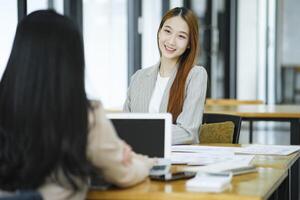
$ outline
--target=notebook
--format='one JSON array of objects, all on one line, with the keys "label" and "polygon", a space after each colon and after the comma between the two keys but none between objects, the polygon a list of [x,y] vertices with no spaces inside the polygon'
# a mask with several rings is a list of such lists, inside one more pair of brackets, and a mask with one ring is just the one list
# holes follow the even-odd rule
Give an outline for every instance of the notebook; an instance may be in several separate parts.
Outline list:
[{"label": "notebook", "polygon": [[135,152],[153,157],[166,158],[170,158],[171,152],[171,131],[172,119],[171,114],[167,113],[111,113],[106,115],[112,122],[120,138],[126,141],[132,148]]}]

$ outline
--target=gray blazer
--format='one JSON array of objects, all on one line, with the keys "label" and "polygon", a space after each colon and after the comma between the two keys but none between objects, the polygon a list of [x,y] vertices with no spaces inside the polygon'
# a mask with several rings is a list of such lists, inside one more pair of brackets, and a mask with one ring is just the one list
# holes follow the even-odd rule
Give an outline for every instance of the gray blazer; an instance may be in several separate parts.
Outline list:
[{"label": "gray blazer", "polygon": [[[207,71],[202,67],[198,66],[194,66],[188,75],[185,86],[185,97],[182,111],[177,118],[176,123],[172,125],[172,144],[192,144],[199,143],[199,131],[202,121],[207,85]],[[128,89],[127,96],[123,109],[126,112],[148,112],[149,104],[155,85],[160,62],[159,63],[151,67],[139,70],[131,77],[131,81]],[[171,76],[165,90],[159,110],[162,113],[167,112],[167,109],[169,97],[169,92],[178,70],[176,69]]]}]

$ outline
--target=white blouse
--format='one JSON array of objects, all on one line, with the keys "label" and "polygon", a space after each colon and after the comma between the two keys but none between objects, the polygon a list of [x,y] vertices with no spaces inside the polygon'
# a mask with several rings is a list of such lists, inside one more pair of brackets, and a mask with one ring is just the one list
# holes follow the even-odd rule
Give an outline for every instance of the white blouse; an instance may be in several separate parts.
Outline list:
[{"label": "white blouse", "polygon": [[166,87],[170,78],[171,77],[161,77],[159,71],[157,77],[157,78],[154,90],[152,94],[151,99],[149,105],[149,113],[159,113],[159,110],[160,106],[164,93]]}]

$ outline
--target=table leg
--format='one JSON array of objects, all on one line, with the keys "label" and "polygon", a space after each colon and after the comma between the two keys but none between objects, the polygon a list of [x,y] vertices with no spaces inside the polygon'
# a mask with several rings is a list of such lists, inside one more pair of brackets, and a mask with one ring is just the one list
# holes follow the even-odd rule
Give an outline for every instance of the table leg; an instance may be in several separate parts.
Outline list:
[{"label": "table leg", "polygon": [[281,89],[281,97],[282,95],[281,99],[282,98],[281,102],[283,103],[286,101],[286,97],[285,90],[286,92],[285,87],[286,85],[285,80],[286,82],[285,77],[285,71],[286,73],[285,67],[282,67],[281,70],[281,82],[282,80]]},{"label": "table leg", "polygon": [[292,75],[292,82],[293,80],[292,85],[293,85],[292,88],[292,102],[295,103],[296,101],[296,91],[295,93],[296,87],[296,77],[297,79],[296,74],[296,70],[293,70]]},{"label": "table leg", "polygon": [[290,194],[289,189],[289,176],[290,178],[289,174],[281,184],[268,199],[269,200],[292,200],[290,195],[288,194]]},{"label": "table leg", "polygon": [[[291,199],[299,199],[300,195],[299,193],[300,191],[299,182],[300,176],[299,172],[300,170],[299,159],[298,159],[291,168],[290,181],[291,179]],[[291,134],[291,144],[294,145],[300,145],[300,119],[292,119],[291,122],[291,126],[290,130]]]},{"label": "table leg", "polygon": [[253,142],[253,122],[251,119],[249,122],[249,143],[252,144]]},{"label": "table leg", "polygon": [[289,174],[277,190],[278,196],[278,200],[292,200],[290,194],[289,187],[290,189],[290,174]]}]

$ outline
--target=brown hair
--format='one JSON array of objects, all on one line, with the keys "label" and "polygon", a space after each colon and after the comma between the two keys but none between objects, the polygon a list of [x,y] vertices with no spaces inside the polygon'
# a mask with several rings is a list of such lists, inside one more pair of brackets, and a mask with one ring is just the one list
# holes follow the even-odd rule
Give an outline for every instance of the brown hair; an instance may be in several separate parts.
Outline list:
[{"label": "brown hair", "polygon": [[[166,20],[176,16],[180,16],[187,24],[189,28],[189,42],[188,47],[184,53],[180,57],[178,61],[179,67],[174,81],[171,87],[169,95],[169,99],[167,111],[171,113],[173,117],[173,123],[175,123],[179,114],[183,111],[182,110],[184,99],[185,82],[190,71],[194,65],[199,51],[199,31],[197,18],[195,14],[190,10],[186,8],[182,7],[177,7],[168,11],[163,17],[158,30],[157,35],[157,42],[158,40],[158,35],[164,24]],[[160,56],[161,52],[159,48]]]}]

